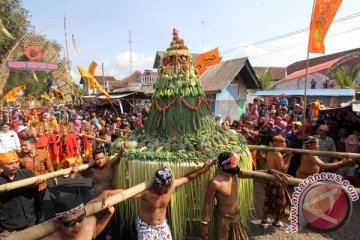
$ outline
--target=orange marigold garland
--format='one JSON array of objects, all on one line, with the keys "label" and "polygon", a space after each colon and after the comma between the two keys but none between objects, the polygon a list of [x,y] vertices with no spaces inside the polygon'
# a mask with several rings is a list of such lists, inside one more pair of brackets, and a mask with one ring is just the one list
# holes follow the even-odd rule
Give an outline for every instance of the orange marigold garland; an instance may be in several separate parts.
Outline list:
[{"label": "orange marigold garland", "polygon": [[184,98],[181,96],[180,96],[182,103],[188,108],[193,111],[195,111],[199,109],[201,105],[201,98],[199,97],[197,97],[198,102],[196,106],[195,107],[193,106],[184,99],[186,98]]},{"label": "orange marigold garland", "polygon": [[157,98],[156,100],[156,108],[159,112],[163,112],[166,111],[175,104],[177,97],[176,95],[171,102],[170,102],[164,107],[163,108],[161,107],[159,102]]},{"label": "orange marigold garland", "polygon": [[210,111],[210,106],[208,102],[203,98],[203,101],[207,109]]}]

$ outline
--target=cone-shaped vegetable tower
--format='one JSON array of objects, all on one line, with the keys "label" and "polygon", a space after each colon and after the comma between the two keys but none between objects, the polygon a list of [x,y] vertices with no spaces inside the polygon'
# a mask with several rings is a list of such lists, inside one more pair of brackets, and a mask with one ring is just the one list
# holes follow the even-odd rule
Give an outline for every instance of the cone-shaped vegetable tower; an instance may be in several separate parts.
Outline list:
[{"label": "cone-shaped vegetable tower", "polygon": [[[210,159],[217,159],[219,152],[230,151],[238,155],[240,168],[251,169],[252,165],[251,155],[246,147],[246,140],[234,130],[225,131],[221,128],[215,126],[196,70],[193,65],[192,56],[184,42],[178,35],[178,31],[174,29],[171,44],[164,54],[158,78],[154,85],[155,91],[151,100],[151,109],[148,120],[143,128],[133,132],[127,137],[116,141],[112,146],[113,153],[117,150],[122,141],[127,140],[129,149],[125,152],[124,157],[117,170],[115,182],[117,188],[126,189],[152,177],[157,169],[167,165],[172,171],[175,178],[183,176],[201,167],[203,161]],[[168,213],[174,239],[183,239],[188,229],[186,223],[190,221],[190,228],[199,223],[193,219],[198,219],[204,198],[207,182],[214,172],[215,168],[197,179],[179,188],[173,195]],[[246,217],[253,204],[252,180],[239,180],[239,195],[240,213],[242,220],[246,222]],[[120,205],[120,214],[130,222],[134,220],[139,210],[138,200],[132,200]]]}]

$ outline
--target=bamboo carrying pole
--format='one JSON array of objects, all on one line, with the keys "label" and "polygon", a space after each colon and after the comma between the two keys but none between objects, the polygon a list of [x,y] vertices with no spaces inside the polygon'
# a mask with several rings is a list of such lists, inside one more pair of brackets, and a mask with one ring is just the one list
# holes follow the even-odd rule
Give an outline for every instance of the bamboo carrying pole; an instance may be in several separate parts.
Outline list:
[{"label": "bamboo carrying pole", "polygon": [[247,145],[250,150],[263,150],[280,152],[282,151],[289,150],[295,153],[306,154],[316,156],[324,156],[336,158],[359,159],[360,159],[360,154],[356,153],[340,152],[320,151],[311,150],[305,149],[287,148],[279,147],[272,147],[261,145]]},{"label": "bamboo carrying pole", "polygon": [[[276,177],[271,174],[270,174],[263,172],[256,171],[246,170],[241,169],[241,173],[240,174],[241,178],[257,178],[270,180],[275,181],[280,181]],[[287,184],[290,185],[297,185],[303,182],[304,180],[305,179],[290,177],[286,178],[288,179]],[[360,188],[354,188],[358,195],[360,195]]]},{"label": "bamboo carrying pole", "polygon": [[[304,149],[291,148],[273,147],[261,145],[247,145],[250,151],[251,150],[263,150],[281,152],[287,150],[289,150],[295,153],[306,154],[310,155],[323,156],[338,158],[356,159],[360,159],[360,154],[356,153],[340,152],[320,151],[319,151]],[[88,135],[82,135],[88,137],[86,138],[92,139],[96,141],[102,142],[106,144],[110,144],[113,142],[108,141]]]},{"label": "bamboo carrying pole", "polygon": [[[50,234],[56,231],[59,227],[56,219],[52,219],[45,222],[15,233],[11,234],[6,240],[35,240],[41,238]],[[124,201],[150,188],[153,183],[153,180],[148,180],[148,181],[141,183],[108,198],[106,203],[111,206]],[[101,202],[96,202],[85,206],[86,216],[90,216],[104,209]]]},{"label": "bamboo carrying pole", "polygon": [[[72,169],[70,168],[66,168],[68,169],[64,169],[45,174],[33,177],[27,178],[22,180],[16,181],[9,183],[0,185],[0,193],[3,192],[12,190],[16,189],[33,184],[39,179],[47,180],[58,177],[66,175],[71,173]],[[91,163],[89,164],[83,164],[79,166],[79,171],[83,171],[95,165]]]}]

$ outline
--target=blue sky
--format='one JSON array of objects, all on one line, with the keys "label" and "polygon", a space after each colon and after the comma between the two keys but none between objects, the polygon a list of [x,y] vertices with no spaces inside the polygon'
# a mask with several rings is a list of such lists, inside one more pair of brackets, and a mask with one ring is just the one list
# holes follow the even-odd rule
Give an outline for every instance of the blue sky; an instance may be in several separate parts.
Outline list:
[{"label": "blue sky", "polygon": [[[306,58],[308,32],[304,32],[263,44],[253,44],[260,41],[308,27],[310,22],[313,0],[255,0],[251,1],[237,0],[184,0],[180,1],[146,0],[23,0],[24,6],[30,12],[32,24],[36,26],[36,30],[65,46],[63,25],[64,13],[66,13],[69,50],[74,80],[78,79],[76,65],[87,67],[92,60],[104,63],[106,75],[114,75],[119,79],[130,73],[128,37],[130,29],[132,33],[133,65],[134,70],[152,69],[154,59],[156,51],[165,49],[169,46],[173,27],[179,29],[180,37],[184,39],[191,52],[199,53],[218,46],[224,60],[242,57],[249,57],[252,66],[286,66],[292,63]],[[325,44],[327,54],[359,47],[360,31],[360,13],[357,17],[333,24],[329,30]],[[360,12],[360,1],[356,0],[344,0],[335,18],[341,18]],[[77,54],[73,47],[71,37],[73,33],[81,53]],[[102,74],[99,67],[96,74]],[[314,53],[311,57],[319,56]]]}]

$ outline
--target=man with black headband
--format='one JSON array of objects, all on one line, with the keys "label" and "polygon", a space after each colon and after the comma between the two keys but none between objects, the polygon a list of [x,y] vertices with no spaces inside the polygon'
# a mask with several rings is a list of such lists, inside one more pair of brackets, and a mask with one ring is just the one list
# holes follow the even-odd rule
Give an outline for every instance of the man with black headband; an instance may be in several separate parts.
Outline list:
[{"label": "man with black headband", "polygon": [[[305,178],[311,175],[319,172],[324,170],[328,170],[338,168],[347,164],[351,162],[351,161],[347,159],[343,159],[340,161],[332,163],[326,163],[321,160],[318,156],[306,155],[302,155],[301,157],[301,161],[300,166],[297,170],[296,173],[296,177],[299,178]],[[305,145],[305,149],[314,150],[318,151],[320,147],[319,144],[319,139],[315,136],[310,136],[305,139],[304,143]]]},{"label": "man with black headband", "polygon": [[[175,190],[184,184],[196,178],[210,169],[212,165],[212,161],[206,161],[203,166],[203,167],[183,177],[173,179],[173,176],[169,168],[165,167],[156,171],[154,178],[154,183],[151,188],[135,196],[140,198],[140,206],[139,215],[136,221],[137,233],[137,240],[171,240],[172,238],[171,232],[166,219],[167,207]],[[105,203],[107,198],[112,195],[119,193],[124,190],[120,189],[115,190],[106,190],[96,199]]]},{"label": "man with black headband", "polygon": [[53,188],[51,191],[51,197],[52,201],[55,211],[55,215],[57,219],[59,226],[58,230],[51,234],[40,239],[43,240],[51,240],[56,239],[69,240],[73,240],[77,239],[82,240],[88,240],[93,239],[101,233],[104,229],[111,218],[114,212],[114,207],[108,207],[107,212],[98,222],[94,216],[87,216],[81,194],[79,190],[73,191],[64,192],[58,188]]},{"label": "man with black headband", "polygon": [[[249,239],[245,230],[240,220],[239,214],[238,191],[238,178],[240,177],[241,171],[238,163],[238,159],[236,155],[230,152],[224,152],[219,154],[218,159],[218,164],[219,170],[213,178],[208,184],[204,204],[201,215],[201,225],[200,229],[202,238],[207,240],[209,235],[208,226],[208,221],[211,205],[215,198],[216,200],[216,204],[214,211],[213,217],[215,229],[214,228],[212,239],[219,240],[240,240]],[[272,174],[279,178],[284,176],[283,174],[275,170],[273,170]]]}]

